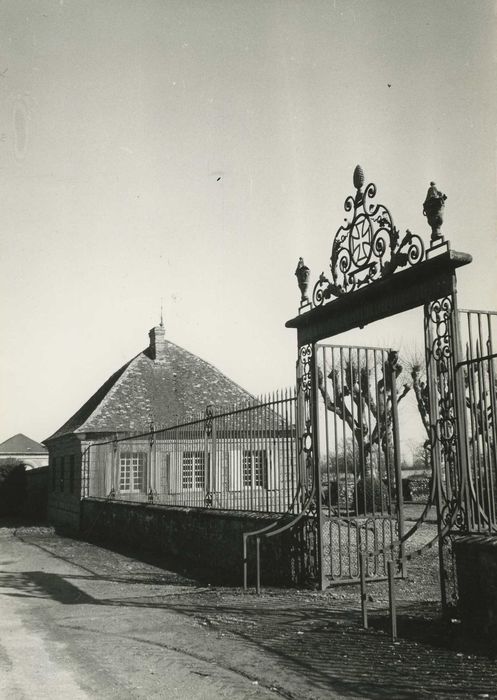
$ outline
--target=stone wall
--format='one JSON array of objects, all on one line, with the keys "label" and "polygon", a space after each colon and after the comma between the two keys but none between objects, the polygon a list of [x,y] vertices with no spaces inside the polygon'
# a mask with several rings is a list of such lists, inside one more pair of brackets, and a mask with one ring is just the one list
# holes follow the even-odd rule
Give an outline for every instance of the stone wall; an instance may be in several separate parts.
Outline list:
[{"label": "stone wall", "polygon": [[45,521],[47,517],[48,497],[48,465],[37,469],[26,471],[25,476],[25,491],[23,509],[24,516],[31,520],[41,521]]},{"label": "stone wall", "polygon": [[72,435],[59,439],[49,446],[48,491],[48,516],[49,522],[62,531],[77,532],[79,528],[81,489],[81,478],[82,454],[89,443],[82,442]]},{"label": "stone wall", "polygon": [[454,545],[457,575],[459,599],[459,612],[462,621],[468,630],[497,644],[497,536],[481,535],[468,535],[455,540]]},{"label": "stone wall", "polygon": [[[129,503],[95,499],[83,499],[81,506],[81,536],[98,543],[123,547],[142,554],[146,551],[175,559],[194,573],[200,572],[213,581],[241,586],[243,579],[243,533],[260,529],[274,522],[275,516],[215,510]],[[297,527],[268,540],[261,540],[262,585],[302,585],[309,582],[301,554],[302,528]],[[255,571],[255,544],[252,538],[249,550],[249,585],[254,583]]]}]

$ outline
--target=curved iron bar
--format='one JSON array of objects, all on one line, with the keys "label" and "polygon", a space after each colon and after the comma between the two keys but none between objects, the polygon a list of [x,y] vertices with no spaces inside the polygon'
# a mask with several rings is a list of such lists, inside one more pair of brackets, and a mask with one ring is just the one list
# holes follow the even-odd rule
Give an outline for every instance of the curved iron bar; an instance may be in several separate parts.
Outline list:
[{"label": "curved iron bar", "polygon": [[473,509],[473,514],[478,514],[478,522],[486,525],[490,533],[492,526],[492,522],[491,515],[485,511],[484,507],[479,503],[476,494],[476,488],[474,482],[474,478],[472,474],[468,473],[466,484]]},{"label": "curved iron bar", "polygon": [[[243,542],[243,587],[246,591],[248,587],[248,559],[247,546],[249,537],[259,537],[279,526],[281,522],[285,520],[288,516],[296,515],[296,519],[291,521],[291,523],[297,522],[297,519],[300,514],[295,514],[294,509],[300,495],[302,488],[302,482],[298,482],[297,489],[294,495],[292,502],[285,513],[280,516],[277,521],[257,530],[247,532],[242,534]],[[304,504],[303,511],[306,505],[306,504]]]},{"label": "curved iron bar", "polygon": [[[383,555],[397,547],[403,544],[414,535],[421,526],[425,524],[427,515],[430,508],[434,506],[434,500],[436,489],[436,485],[433,481],[430,495],[422,512],[415,524],[399,539],[379,549],[364,553],[368,556],[375,557]],[[358,529],[362,526],[358,525]]]},{"label": "curved iron bar", "polygon": [[[438,531],[436,535],[428,542],[409,554],[405,554],[400,558],[392,559],[388,561],[389,581],[389,591],[391,627],[393,641],[396,637],[396,610],[394,584],[393,569],[393,565],[396,564],[399,570],[403,564],[420,556],[429,549],[431,549],[438,540],[443,540],[449,533],[459,513],[460,508],[456,508],[450,519],[446,522],[445,527]],[[361,602],[363,626],[367,628],[367,613],[366,578],[367,558],[370,556],[377,556],[379,552],[360,552],[360,572]]]},{"label": "curved iron bar", "polygon": [[[383,555],[404,543],[426,522],[426,517],[429,510],[434,504],[437,487],[434,470],[432,472],[432,484],[429,497],[423,511],[413,527],[400,538],[394,542],[382,548],[368,552],[363,552],[369,557],[374,557]],[[455,502],[453,511],[441,516],[445,526],[441,530],[431,542],[424,545],[414,553],[404,555],[395,559],[398,564],[411,559],[417,552],[421,552],[428,548],[441,537],[445,537],[459,518],[464,515],[464,511],[460,503]],[[445,509],[449,508],[450,504],[447,498],[445,498]],[[462,501],[464,493],[461,490],[460,498]]]},{"label": "curved iron bar", "polygon": [[[399,557],[392,557],[388,562],[389,604],[392,640],[395,640],[397,632],[396,617],[396,608],[394,578],[394,564],[398,570],[406,563],[420,556],[427,550],[432,548],[437,541],[445,539],[457,521],[464,517],[464,511],[460,502],[454,501],[455,506],[452,512],[448,512],[445,519],[441,513],[442,526],[431,540],[410,553],[406,553]],[[367,562],[370,557],[384,556],[387,552],[400,543],[393,543],[388,547],[369,552],[361,550],[359,554],[360,574],[360,588],[363,625],[366,629],[368,625],[367,616],[367,607],[366,584]],[[439,482],[433,478],[431,493],[421,517],[410,531],[400,540],[409,538],[421,524],[434,500]],[[445,507],[450,508],[451,503],[446,503]],[[461,492],[460,496],[462,501],[463,494]]]},{"label": "curved iron bar", "polygon": [[312,505],[314,501],[315,492],[314,487],[308,497],[308,499],[304,505],[301,512],[297,514],[296,518],[278,529],[271,532],[266,535],[267,537],[271,537],[281,533],[287,530],[302,519],[303,516],[308,514]]}]

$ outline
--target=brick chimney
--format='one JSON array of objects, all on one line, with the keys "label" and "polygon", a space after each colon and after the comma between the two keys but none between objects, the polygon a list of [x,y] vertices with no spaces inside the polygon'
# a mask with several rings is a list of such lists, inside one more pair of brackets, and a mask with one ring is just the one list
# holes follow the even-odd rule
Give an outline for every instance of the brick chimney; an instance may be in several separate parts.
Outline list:
[{"label": "brick chimney", "polygon": [[149,332],[150,343],[149,348],[150,356],[155,360],[162,360],[165,356],[166,343],[165,340],[165,330],[163,324],[161,324],[151,329]]}]

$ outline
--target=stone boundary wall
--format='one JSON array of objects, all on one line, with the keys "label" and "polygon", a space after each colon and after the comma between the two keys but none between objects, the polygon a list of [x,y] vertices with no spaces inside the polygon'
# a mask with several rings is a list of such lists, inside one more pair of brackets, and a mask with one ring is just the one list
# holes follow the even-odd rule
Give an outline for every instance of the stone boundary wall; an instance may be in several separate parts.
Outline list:
[{"label": "stone boundary wall", "polygon": [[48,502],[48,466],[25,471],[25,490],[23,508],[23,515],[30,519],[44,521],[47,519]]},{"label": "stone boundary wall", "polygon": [[475,534],[461,537],[454,540],[459,599],[459,612],[461,620],[468,630],[492,641],[497,647],[497,535],[480,535]]},{"label": "stone boundary wall", "polygon": [[[157,555],[164,555],[165,565],[168,557],[173,558],[193,573],[199,572],[212,581],[240,586],[243,581],[243,533],[260,529],[275,522],[276,518],[270,515],[216,510],[131,503],[87,498],[81,502],[80,533],[82,537],[96,543],[123,547],[142,554],[147,552]],[[301,544],[303,533],[301,520],[295,528],[267,540],[261,540],[261,557],[262,585],[288,586],[309,584],[304,565],[303,548]],[[255,538],[250,538],[249,543],[249,585],[255,585]]]}]

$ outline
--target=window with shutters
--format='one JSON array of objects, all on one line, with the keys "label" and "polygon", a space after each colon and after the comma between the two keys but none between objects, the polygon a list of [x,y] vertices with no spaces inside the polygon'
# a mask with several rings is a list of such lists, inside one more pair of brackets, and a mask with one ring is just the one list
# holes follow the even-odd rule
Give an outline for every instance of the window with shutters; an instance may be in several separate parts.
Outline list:
[{"label": "window with shutters", "polygon": [[122,452],[119,457],[119,490],[125,492],[145,492],[146,488],[146,477],[147,455],[145,452]]},{"label": "window with shutters", "polygon": [[183,490],[200,490],[205,488],[205,471],[206,464],[204,451],[188,451],[183,453],[182,460],[182,486]]},{"label": "window with shutters", "polygon": [[267,488],[268,478],[268,472],[267,455],[265,450],[243,450],[242,474],[243,478],[243,486],[247,488],[253,488],[258,487]]}]

